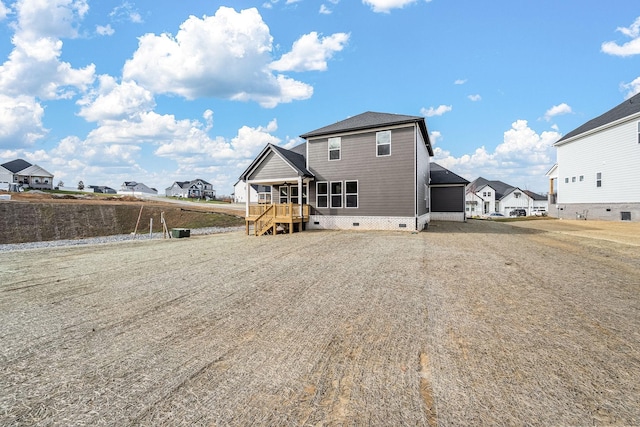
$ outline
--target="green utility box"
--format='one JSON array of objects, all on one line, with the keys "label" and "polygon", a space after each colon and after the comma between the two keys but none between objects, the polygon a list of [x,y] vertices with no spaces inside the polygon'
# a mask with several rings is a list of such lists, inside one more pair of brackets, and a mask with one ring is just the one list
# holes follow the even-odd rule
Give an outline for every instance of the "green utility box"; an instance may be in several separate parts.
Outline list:
[{"label": "green utility box", "polygon": [[172,237],[175,238],[181,238],[190,237],[190,229],[180,228],[174,228],[170,231],[172,231]]}]

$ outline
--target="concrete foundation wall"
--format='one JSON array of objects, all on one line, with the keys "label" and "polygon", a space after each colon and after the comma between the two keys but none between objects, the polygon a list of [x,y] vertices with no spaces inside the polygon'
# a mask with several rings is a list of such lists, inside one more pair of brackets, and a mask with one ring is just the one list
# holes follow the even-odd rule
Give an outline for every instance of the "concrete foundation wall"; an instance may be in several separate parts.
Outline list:
[{"label": "concrete foundation wall", "polygon": [[429,214],[418,217],[418,230],[416,230],[416,218],[412,217],[386,217],[336,216],[311,215],[309,221],[306,226],[307,229],[328,229],[351,230],[381,230],[404,231],[419,231],[424,228],[429,219]]},{"label": "concrete foundation wall", "polygon": [[447,221],[464,222],[466,218],[464,212],[431,212],[431,220],[438,221]]},{"label": "concrete foundation wall", "polygon": [[585,219],[590,220],[622,221],[623,212],[629,213],[631,222],[640,222],[640,203],[612,203],[590,204],[586,203],[584,204],[565,204],[551,205],[548,212],[549,216],[565,219]]}]

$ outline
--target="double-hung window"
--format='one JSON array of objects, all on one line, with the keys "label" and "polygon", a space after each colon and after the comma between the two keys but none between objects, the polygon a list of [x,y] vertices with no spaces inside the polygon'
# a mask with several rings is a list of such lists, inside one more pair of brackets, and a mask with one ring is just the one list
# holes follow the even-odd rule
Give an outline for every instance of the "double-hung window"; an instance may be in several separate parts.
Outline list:
[{"label": "double-hung window", "polygon": [[342,208],[342,190],[343,186],[341,181],[331,181],[330,184],[330,208]]},{"label": "double-hung window", "polygon": [[391,130],[376,132],[376,151],[377,149],[376,156],[378,157],[383,156],[387,156],[391,155]]},{"label": "double-hung window", "polygon": [[596,187],[602,187],[602,173],[600,172],[599,171],[596,175]]},{"label": "double-hung window", "polygon": [[286,204],[289,202],[288,197],[288,187],[286,186],[280,186],[279,189],[279,203],[282,204]]},{"label": "double-hung window", "polygon": [[328,158],[331,162],[331,160],[340,160],[341,156],[341,137],[333,137],[328,139]]},{"label": "double-hung window", "polygon": [[345,181],[345,208],[358,208],[358,181]]},{"label": "double-hung window", "polygon": [[638,143],[640,143],[640,122],[638,122]]},{"label": "double-hung window", "polygon": [[328,182],[317,182],[316,187],[316,208],[328,208]]}]

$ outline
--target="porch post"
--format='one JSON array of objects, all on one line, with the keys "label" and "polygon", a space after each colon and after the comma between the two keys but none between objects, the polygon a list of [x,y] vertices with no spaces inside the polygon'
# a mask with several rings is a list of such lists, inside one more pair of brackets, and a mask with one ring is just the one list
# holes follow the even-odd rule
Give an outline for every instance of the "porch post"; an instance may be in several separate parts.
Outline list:
[{"label": "porch post", "polygon": [[[249,215],[249,211],[250,191],[250,183],[248,179],[247,181],[245,181],[245,216],[246,230],[246,234],[249,235],[249,223],[248,219]],[[255,230],[255,225],[254,228]]]},{"label": "porch post", "polygon": [[298,191],[299,211],[299,215],[301,219],[302,222],[303,218],[303,191],[302,176],[298,176]]}]

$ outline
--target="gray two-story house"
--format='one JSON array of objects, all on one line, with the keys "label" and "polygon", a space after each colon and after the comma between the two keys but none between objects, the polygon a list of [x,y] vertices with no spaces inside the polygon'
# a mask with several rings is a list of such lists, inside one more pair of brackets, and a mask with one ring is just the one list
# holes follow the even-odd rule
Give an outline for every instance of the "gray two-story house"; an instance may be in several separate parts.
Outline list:
[{"label": "gray two-story house", "polygon": [[433,153],[424,117],[371,112],[367,112],[301,135],[307,141],[289,150],[269,144],[258,156],[239,178],[249,184],[271,185],[272,191],[272,205],[251,205],[248,201],[246,209],[247,231],[252,223],[256,234],[275,233],[279,230],[292,232],[296,229],[364,229],[417,231],[425,228],[430,220],[429,177],[429,160]]}]

